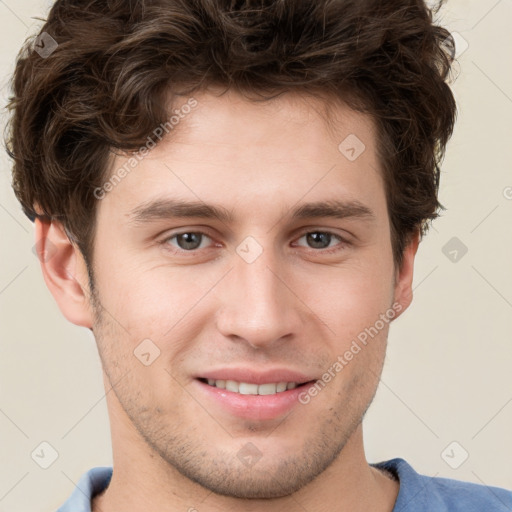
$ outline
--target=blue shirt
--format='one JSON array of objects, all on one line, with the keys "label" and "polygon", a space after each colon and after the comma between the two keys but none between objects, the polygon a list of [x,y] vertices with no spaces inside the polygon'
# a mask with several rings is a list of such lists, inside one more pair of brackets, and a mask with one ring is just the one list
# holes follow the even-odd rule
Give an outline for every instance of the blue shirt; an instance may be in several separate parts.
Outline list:
[{"label": "blue shirt", "polygon": [[[437,477],[430,477],[418,474],[406,461],[400,458],[396,458],[391,460],[370,465],[377,468],[384,469],[393,474],[401,484],[393,512],[512,512],[512,492],[500,488]],[[97,467],[91,469],[81,477],[72,495],[57,512],[91,512],[91,500],[93,496],[102,492],[109,484],[112,474],[112,467]]]}]

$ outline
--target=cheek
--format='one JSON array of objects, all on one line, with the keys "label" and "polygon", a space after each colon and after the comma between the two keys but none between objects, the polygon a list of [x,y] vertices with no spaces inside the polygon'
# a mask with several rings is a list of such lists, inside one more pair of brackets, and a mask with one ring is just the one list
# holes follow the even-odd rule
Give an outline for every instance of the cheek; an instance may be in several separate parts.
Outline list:
[{"label": "cheek", "polygon": [[393,294],[393,283],[392,266],[383,261],[376,261],[371,265],[339,269],[329,271],[323,280],[318,280],[322,285],[314,284],[314,280],[308,282],[310,286],[304,288],[305,296],[314,310],[336,334],[337,339],[344,339],[348,336],[354,336],[362,329],[374,324],[381,314],[386,312],[391,306]]},{"label": "cheek", "polygon": [[198,267],[166,267],[164,263],[157,266],[127,254],[122,258],[114,250],[112,254],[102,255],[97,260],[102,262],[97,272],[97,285],[101,293],[102,304],[109,312],[130,334],[145,337],[161,337],[183,318],[214,285],[216,280],[206,271],[198,271]]},{"label": "cheek", "polygon": [[[157,344],[170,337],[176,340],[176,351],[180,350],[179,338],[194,339],[193,330],[200,330],[201,324],[209,321],[217,306],[222,305],[222,297],[214,298],[215,293],[208,295],[231,265],[217,264],[172,266],[153,256],[143,257],[123,248],[120,240],[114,244],[115,234],[104,232],[102,236],[98,235],[95,261],[100,263],[95,271],[102,304],[112,317],[122,325],[134,344],[146,338],[154,340]],[[383,238],[376,245],[361,251],[360,256],[335,265],[326,265],[307,263],[287,267],[284,279],[301,301],[291,301],[290,307],[304,308],[304,304],[334,332],[337,340],[348,340],[355,336],[363,329],[373,324],[390,305],[393,294],[393,270],[390,241]]]}]

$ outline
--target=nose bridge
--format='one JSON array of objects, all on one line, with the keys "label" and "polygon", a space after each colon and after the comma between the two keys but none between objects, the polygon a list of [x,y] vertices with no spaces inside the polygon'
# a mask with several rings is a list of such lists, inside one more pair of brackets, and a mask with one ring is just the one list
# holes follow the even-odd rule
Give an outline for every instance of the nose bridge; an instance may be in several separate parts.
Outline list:
[{"label": "nose bridge", "polygon": [[278,251],[268,244],[264,247],[249,236],[237,248],[233,258],[233,268],[221,291],[221,306],[218,313],[218,328],[225,336],[242,338],[253,347],[262,347],[273,343],[290,334],[296,333],[300,318],[296,309],[298,302],[286,285],[284,275],[280,275],[283,267],[279,259]]}]

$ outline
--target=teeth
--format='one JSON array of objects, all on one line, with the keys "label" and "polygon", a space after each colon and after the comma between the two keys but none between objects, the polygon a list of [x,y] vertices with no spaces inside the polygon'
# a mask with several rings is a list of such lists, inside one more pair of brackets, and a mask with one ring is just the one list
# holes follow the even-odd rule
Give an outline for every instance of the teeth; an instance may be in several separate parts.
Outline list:
[{"label": "teeth", "polygon": [[258,394],[259,388],[257,384],[240,383],[238,392],[241,394],[247,395],[249,394],[253,395]]},{"label": "teeth", "polygon": [[269,384],[263,384],[258,386],[258,394],[261,395],[269,395],[276,394],[277,390],[277,384],[267,383]]},{"label": "teeth", "polygon": [[245,395],[270,395],[297,388],[297,383],[293,382],[266,383],[258,385],[251,383],[238,382],[231,380],[220,380],[208,379],[208,384],[212,386]]},{"label": "teeth", "polygon": [[281,382],[277,384],[276,391],[279,392],[285,391],[287,388],[287,383],[285,382]]},{"label": "teeth", "polygon": [[239,392],[239,385],[237,382],[230,380],[226,380],[226,388],[224,388],[228,391],[235,392]]}]

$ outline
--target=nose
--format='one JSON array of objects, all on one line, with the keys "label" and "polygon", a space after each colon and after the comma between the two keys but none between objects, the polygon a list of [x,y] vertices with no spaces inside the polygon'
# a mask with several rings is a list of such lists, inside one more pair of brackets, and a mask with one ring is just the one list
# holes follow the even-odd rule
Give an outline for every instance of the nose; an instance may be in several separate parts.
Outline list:
[{"label": "nose", "polygon": [[300,331],[303,316],[300,312],[301,301],[294,292],[289,272],[285,272],[285,262],[278,262],[272,249],[265,249],[255,261],[247,262],[235,252],[233,256],[233,267],[219,289],[220,305],[216,315],[218,329],[225,337],[244,342],[255,348],[267,348],[286,339],[290,339]]}]

